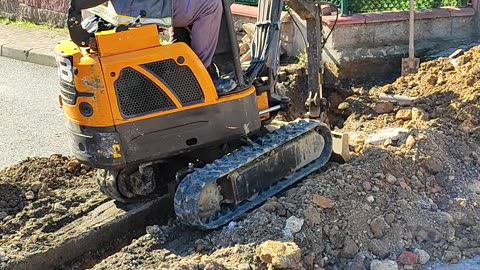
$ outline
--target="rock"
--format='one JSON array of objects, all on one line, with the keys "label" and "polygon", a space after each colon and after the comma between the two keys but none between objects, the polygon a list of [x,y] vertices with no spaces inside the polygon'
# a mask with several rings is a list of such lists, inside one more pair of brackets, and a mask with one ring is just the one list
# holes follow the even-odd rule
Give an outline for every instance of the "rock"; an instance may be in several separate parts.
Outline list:
[{"label": "rock", "polygon": [[404,134],[408,132],[410,130],[403,128],[386,128],[381,130],[376,133],[372,134],[365,140],[365,144],[369,144],[379,146],[383,144],[387,139],[392,139],[390,140],[395,141],[397,140]]},{"label": "rock", "polygon": [[338,105],[338,110],[343,111],[347,110],[351,108],[350,104],[347,102],[343,102]]},{"label": "rock", "polygon": [[395,184],[397,180],[396,177],[390,174],[387,174],[386,177],[386,181],[391,184]]},{"label": "rock", "polygon": [[459,248],[457,247],[449,247],[448,250],[445,251],[443,257],[444,260],[451,263],[456,263],[461,257],[461,252]]},{"label": "rock", "polygon": [[409,109],[401,109],[397,112],[396,117],[397,120],[400,120],[407,121],[412,119],[412,109],[408,108]]},{"label": "rock", "polygon": [[48,186],[46,183],[42,183],[41,187],[38,192],[38,198],[40,199],[48,197],[50,193]]},{"label": "rock", "polygon": [[167,240],[167,236],[166,235],[158,225],[154,225],[152,226],[147,226],[146,228],[146,232],[152,236],[155,240],[157,242],[160,244],[164,244]]},{"label": "rock", "polygon": [[250,265],[251,264],[245,263],[241,263],[237,266],[238,270],[250,270],[252,269]]},{"label": "rock", "polygon": [[390,225],[395,221],[395,217],[393,213],[389,213],[385,215],[385,221],[388,222],[386,223]]},{"label": "rock", "polygon": [[284,230],[284,234],[286,237],[290,237],[294,234],[299,232],[301,230],[304,223],[304,220],[296,217],[295,216],[291,216],[286,220],[286,224]]},{"label": "rock", "polygon": [[244,23],[242,26],[243,31],[247,34],[251,36],[253,36],[255,34],[256,28],[255,24],[251,23]]},{"label": "rock", "polygon": [[53,210],[56,212],[61,213],[65,213],[69,210],[67,208],[60,203],[55,203],[53,207]]},{"label": "rock", "polygon": [[388,226],[388,225],[384,219],[383,217],[376,217],[370,224],[370,228],[375,238],[379,238],[377,239],[383,238],[385,231]]},{"label": "rock", "polygon": [[414,251],[418,256],[418,262],[422,265],[427,264],[430,259],[430,255],[425,251],[421,249],[415,249]]},{"label": "rock", "polygon": [[0,213],[0,220],[2,220],[8,216],[9,215],[5,212],[3,211],[1,212]]},{"label": "rock", "polygon": [[416,265],[418,262],[418,255],[412,252],[407,251],[403,251],[398,258],[398,261],[404,265]]},{"label": "rock", "polygon": [[369,196],[368,195],[367,200],[369,203],[373,203],[375,199],[374,198],[373,196]]},{"label": "rock", "polygon": [[427,121],[429,117],[427,113],[422,109],[414,107],[411,111],[412,113],[412,120],[414,120]]},{"label": "rock", "polygon": [[374,260],[371,262],[370,269],[373,270],[398,270],[398,266],[396,262],[391,260],[384,260],[382,261],[378,260]]},{"label": "rock", "polygon": [[256,250],[256,254],[262,262],[267,264],[271,267],[277,268],[294,269],[302,269],[301,258],[301,251],[297,245],[292,242],[284,242],[270,241],[270,240],[265,242],[258,246]]},{"label": "rock", "polygon": [[409,185],[404,181],[400,181],[399,184],[402,189],[407,191],[411,191],[411,189]]},{"label": "rock", "polygon": [[359,248],[357,244],[351,238],[347,237],[344,243],[344,246],[341,253],[341,256],[345,258],[351,258],[356,255],[359,251]]},{"label": "rock", "polygon": [[375,112],[379,114],[382,114],[389,113],[393,112],[394,108],[394,104],[390,102],[377,102],[374,107]]},{"label": "rock", "polygon": [[309,206],[304,212],[305,222],[306,220],[307,224],[314,225],[321,224],[322,221],[320,213],[315,207],[311,206]]},{"label": "rock", "polygon": [[239,45],[239,48],[240,52],[239,50],[240,55],[242,55],[246,53],[247,53],[250,48],[250,45],[247,43],[243,43]]},{"label": "rock", "polygon": [[443,170],[443,166],[440,162],[433,158],[428,158],[424,160],[424,166],[430,173],[435,174],[439,173],[440,172]]},{"label": "rock", "polygon": [[365,264],[366,256],[365,254],[361,252],[356,255],[348,265],[346,269],[349,270],[366,270]]},{"label": "rock", "polygon": [[68,172],[73,173],[80,169],[81,164],[77,159],[73,159],[69,161],[68,161],[66,165],[67,169]]},{"label": "rock", "polygon": [[9,260],[9,259],[6,255],[4,250],[1,248],[0,249],[0,262],[5,262]]},{"label": "rock", "polygon": [[415,146],[416,142],[415,138],[411,135],[410,134],[407,138],[406,142],[405,144],[407,148],[413,148],[411,147]]},{"label": "rock", "polygon": [[31,187],[31,190],[35,193],[39,192],[40,188],[42,187],[42,183],[39,181],[35,182],[34,182]]},{"label": "rock", "polygon": [[366,181],[362,183],[363,190],[367,192],[372,190],[372,186],[370,182]]},{"label": "rock", "polygon": [[29,191],[25,193],[25,198],[28,200],[33,200],[35,197],[35,195],[33,191]]},{"label": "rock", "polygon": [[315,194],[312,199],[313,203],[318,206],[324,209],[331,209],[335,206],[333,201],[323,196],[316,194]]}]

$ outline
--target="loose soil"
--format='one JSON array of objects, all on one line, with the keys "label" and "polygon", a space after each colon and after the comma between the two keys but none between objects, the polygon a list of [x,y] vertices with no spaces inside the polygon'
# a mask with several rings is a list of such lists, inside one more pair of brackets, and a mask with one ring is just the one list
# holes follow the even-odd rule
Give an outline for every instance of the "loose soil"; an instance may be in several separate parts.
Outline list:
[{"label": "loose soil", "polygon": [[[480,127],[478,122],[480,110],[480,48],[474,48],[458,59],[443,59],[423,64],[417,74],[401,78],[389,85],[352,90],[343,103],[337,102],[335,118],[341,131],[350,133],[352,161],[346,164],[331,164],[322,171],[310,176],[299,184],[250,213],[243,219],[224,228],[191,238],[192,229],[174,223],[157,228],[156,233],[147,234],[119,252],[97,265],[94,269],[127,268],[146,269],[265,269],[269,266],[257,256],[257,247],[268,240],[296,243],[301,252],[298,269],[366,269],[371,265],[372,269],[383,263],[398,265],[409,262],[404,255],[398,260],[403,251],[414,251],[414,264],[409,268],[420,269],[419,254],[422,262],[440,260],[453,263],[480,254],[480,215],[478,209],[480,189]],[[409,106],[386,104],[378,98],[381,93],[399,94],[418,98]],[[399,135],[372,145],[372,135],[387,127],[404,129]],[[293,216],[300,221],[301,230],[288,234],[284,229]],[[180,247],[170,241],[189,237],[181,253],[175,251]],[[378,106],[386,106],[387,110],[381,111]]]},{"label": "loose soil", "polygon": [[52,238],[51,235],[65,225],[87,213],[107,200],[105,196],[101,194],[92,178],[95,171],[81,164],[77,160],[59,155],[53,155],[47,158],[32,158],[0,171],[0,256],[0,267],[7,262],[11,263],[33,253],[43,251],[58,244],[62,239]]},{"label": "loose soil", "polygon": [[[146,234],[98,264],[92,269],[267,269],[273,265],[291,269],[396,269],[397,265],[406,269],[421,269],[424,262],[439,260],[454,263],[480,254],[480,122],[480,46],[455,59],[442,59],[422,64],[418,73],[400,79],[389,85],[351,89],[346,96],[329,97],[335,109],[332,116],[339,131],[348,132],[351,137],[352,160],[345,164],[332,163],[287,191],[273,198],[238,221],[218,230],[203,232],[179,224],[173,219],[162,225],[146,228]],[[22,252],[46,247],[56,240],[48,239],[48,233],[105,201],[90,178],[92,171],[76,162],[59,156],[29,160],[0,173],[0,212],[6,212],[8,216],[0,222],[1,245],[7,257],[13,258]],[[384,93],[410,96],[417,98],[408,106],[382,101],[378,97]],[[397,128],[398,135],[379,139],[385,128]],[[27,200],[25,193],[33,189],[35,197],[32,201]],[[305,79],[303,71],[286,75]],[[46,186],[51,189],[45,197],[38,195]],[[287,86],[285,91],[293,94],[296,82],[293,87]],[[61,203],[67,211],[61,207],[54,208],[55,203]],[[76,164],[72,173],[69,162]]]}]

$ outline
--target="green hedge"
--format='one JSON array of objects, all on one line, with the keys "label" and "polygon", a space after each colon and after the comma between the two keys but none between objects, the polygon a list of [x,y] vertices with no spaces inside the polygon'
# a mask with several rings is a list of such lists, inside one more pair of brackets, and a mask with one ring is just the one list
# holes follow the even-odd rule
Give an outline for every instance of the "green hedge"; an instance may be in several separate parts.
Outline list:
[{"label": "green hedge", "polygon": [[[369,12],[392,11],[405,11],[409,10],[409,0],[331,0],[324,2],[329,2],[338,6],[347,5],[347,8],[342,8],[344,14],[365,13]],[[415,6],[416,10],[422,10],[447,6],[451,6],[460,7],[465,6],[472,0],[415,0]],[[250,5],[257,5],[258,1],[256,0],[235,0],[236,3],[240,3]]]}]

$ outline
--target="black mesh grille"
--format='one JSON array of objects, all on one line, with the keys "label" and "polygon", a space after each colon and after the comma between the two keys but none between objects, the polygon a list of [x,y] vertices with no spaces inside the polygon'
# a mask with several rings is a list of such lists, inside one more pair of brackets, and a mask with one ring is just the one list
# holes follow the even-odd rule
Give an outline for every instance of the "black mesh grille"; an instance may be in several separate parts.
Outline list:
[{"label": "black mesh grille", "polygon": [[122,114],[127,117],[130,117],[154,112],[167,110],[175,108],[174,104],[166,94],[159,87],[146,77],[138,72],[131,68],[126,68],[121,71],[119,79],[115,83],[115,88],[120,109]]},{"label": "black mesh grille", "polygon": [[178,66],[172,59],[148,64],[142,66],[147,70],[156,76],[179,100],[183,106],[201,103],[204,101],[204,96],[200,86],[193,73],[188,66]]}]

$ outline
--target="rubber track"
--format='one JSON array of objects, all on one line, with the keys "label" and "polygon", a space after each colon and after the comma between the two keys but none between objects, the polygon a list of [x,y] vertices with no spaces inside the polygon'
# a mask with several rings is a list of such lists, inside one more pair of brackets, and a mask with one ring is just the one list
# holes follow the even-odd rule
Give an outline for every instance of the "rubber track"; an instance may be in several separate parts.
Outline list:
[{"label": "rubber track", "polygon": [[245,202],[232,209],[227,209],[223,208],[216,216],[205,222],[200,219],[198,215],[198,208],[200,195],[203,189],[206,185],[215,181],[282,145],[318,127],[325,128],[316,122],[299,121],[280,128],[275,131],[256,140],[254,144],[245,146],[236,151],[200,168],[195,169],[195,171],[185,177],[179,185],[175,195],[174,206],[177,217],[185,224],[203,229],[214,229],[240,217],[244,214],[262,203],[270,197],[278,193],[308,175],[323,167],[329,160],[332,150],[332,140],[330,135],[325,137],[325,147],[320,158],[292,174],[287,178],[282,179],[265,191],[259,194],[253,201]]}]

